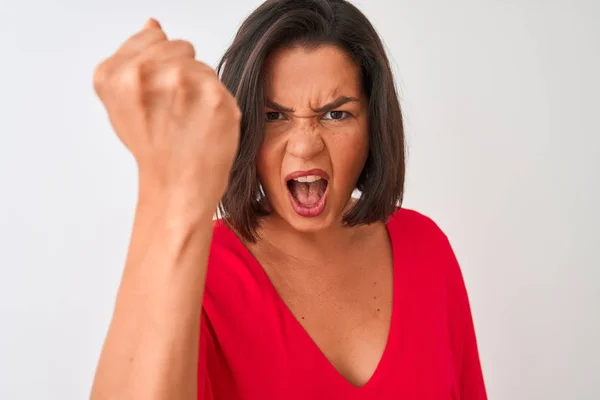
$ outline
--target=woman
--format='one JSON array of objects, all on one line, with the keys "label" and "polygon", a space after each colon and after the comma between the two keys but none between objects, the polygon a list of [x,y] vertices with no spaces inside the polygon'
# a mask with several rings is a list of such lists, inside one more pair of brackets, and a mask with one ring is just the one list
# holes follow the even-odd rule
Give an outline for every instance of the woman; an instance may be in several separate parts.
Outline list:
[{"label": "woman", "polygon": [[[110,329],[101,355],[92,392],[92,399],[482,399],[486,397],[466,291],[456,259],[444,234],[432,221],[416,212],[398,208],[402,199],[405,168],[402,117],[390,69],[381,41],[364,15],[344,0],[268,0],[246,19],[216,73],[197,60],[189,42],[168,39],[157,22],[152,19],[95,70],[95,89],[105,105],[115,131],[134,156],[139,168],[139,197],[131,243]],[[224,219],[211,221],[218,204]],[[356,188],[361,192],[358,200],[351,197]]]}]

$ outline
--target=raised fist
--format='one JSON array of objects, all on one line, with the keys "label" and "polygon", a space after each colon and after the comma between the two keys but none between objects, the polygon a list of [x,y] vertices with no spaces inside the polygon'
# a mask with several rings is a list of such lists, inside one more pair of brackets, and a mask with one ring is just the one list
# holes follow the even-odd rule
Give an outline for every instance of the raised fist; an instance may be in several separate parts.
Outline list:
[{"label": "raised fist", "polygon": [[133,155],[139,168],[141,190],[152,188],[153,192],[169,195],[174,194],[185,201],[200,201],[199,205],[214,209],[226,189],[229,173],[238,147],[241,114],[235,99],[221,82],[212,68],[196,60],[194,47],[188,41],[168,39],[157,21],[150,19],[140,31],[131,37],[110,57],[97,66],[94,73],[94,88],[105,107],[112,125],[120,139]]}]

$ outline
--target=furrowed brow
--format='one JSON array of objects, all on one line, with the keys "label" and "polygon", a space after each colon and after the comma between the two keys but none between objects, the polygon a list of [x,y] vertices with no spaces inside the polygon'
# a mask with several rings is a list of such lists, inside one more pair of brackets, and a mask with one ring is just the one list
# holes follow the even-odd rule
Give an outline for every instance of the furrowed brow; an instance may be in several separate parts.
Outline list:
[{"label": "furrowed brow", "polygon": [[[352,97],[345,96],[341,96],[333,101],[315,109],[311,109],[315,112],[318,113],[328,112],[336,109],[347,103],[352,102],[359,102],[360,99]],[[292,108],[286,107],[275,102],[267,98],[265,102],[266,107],[279,111],[284,112],[293,113],[296,111]]]},{"label": "furrowed brow", "polygon": [[361,101],[357,98],[344,96],[341,96],[331,102],[313,110],[313,111],[318,113],[327,112],[334,110],[349,102],[357,102]]},{"label": "furrowed brow", "polygon": [[265,103],[266,107],[279,111],[287,112],[292,114],[295,110],[293,108],[289,108],[281,105],[269,99],[266,99]]}]

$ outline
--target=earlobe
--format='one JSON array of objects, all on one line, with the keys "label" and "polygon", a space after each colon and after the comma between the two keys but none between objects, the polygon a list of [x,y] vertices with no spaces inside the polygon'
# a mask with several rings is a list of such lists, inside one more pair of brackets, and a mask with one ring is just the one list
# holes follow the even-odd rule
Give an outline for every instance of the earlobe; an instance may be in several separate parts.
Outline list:
[{"label": "earlobe", "polygon": [[270,202],[266,196],[263,196],[259,201],[260,206],[268,213],[271,213],[273,210],[272,206]]},{"label": "earlobe", "polygon": [[273,209],[270,202],[269,201],[265,196],[262,200],[262,206],[267,213],[271,213],[273,210]]},{"label": "earlobe", "polygon": [[273,210],[272,206],[264,190],[263,184],[259,182],[259,198],[258,200],[260,205],[267,213],[271,213]]}]

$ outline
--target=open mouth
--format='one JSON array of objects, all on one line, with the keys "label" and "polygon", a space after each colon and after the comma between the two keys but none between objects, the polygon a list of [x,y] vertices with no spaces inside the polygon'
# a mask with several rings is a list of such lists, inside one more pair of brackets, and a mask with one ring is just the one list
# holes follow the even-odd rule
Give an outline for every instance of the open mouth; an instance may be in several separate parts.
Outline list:
[{"label": "open mouth", "polygon": [[312,217],[320,215],[324,210],[328,184],[328,180],[322,176],[316,175],[303,175],[287,180],[287,184],[290,200],[294,209],[299,215],[307,217]]}]

